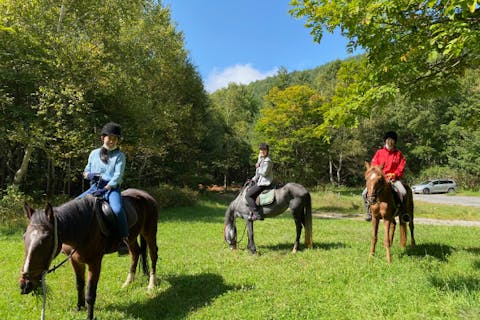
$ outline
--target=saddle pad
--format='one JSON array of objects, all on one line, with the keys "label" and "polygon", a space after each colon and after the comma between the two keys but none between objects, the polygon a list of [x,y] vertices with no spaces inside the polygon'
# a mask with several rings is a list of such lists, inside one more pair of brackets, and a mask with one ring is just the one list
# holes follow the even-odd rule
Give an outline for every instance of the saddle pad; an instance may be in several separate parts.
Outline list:
[{"label": "saddle pad", "polygon": [[275,189],[270,189],[262,192],[258,197],[259,201],[259,205],[261,205],[262,206],[271,204],[275,199]]}]

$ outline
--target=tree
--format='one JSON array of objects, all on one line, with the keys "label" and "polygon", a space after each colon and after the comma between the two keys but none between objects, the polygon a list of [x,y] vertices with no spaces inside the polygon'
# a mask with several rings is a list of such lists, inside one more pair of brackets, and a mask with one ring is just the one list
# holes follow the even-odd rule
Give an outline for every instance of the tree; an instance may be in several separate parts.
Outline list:
[{"label": "tree", "polygon": [[356,73],[345,73],[339,76],[335,95],[332,99],[325,123],[321,129],[325,131],[328,127],[357,126],[362,118],[378,111],[392,103],[399,93],[407,97],[431,97],[451,93],[455,79],[467,69],[478,65],[480,61],[480,7],[475,0],[437,1],[426,1],[414,2],[407,0],[390,1],[378,0],[336,0],[332,1],[320,0],[293,0],[291,14],[298,18],[306,18],[306,27],[310,28],[315,41],[321,41],[324,31],[332,32],[338,28],[350,40],[347,48],[351,51],[357,48],[362,48],[367,52],[358,64],[342,65]]},{"label": "tree", "polygon": [[230,182],[234,171],[244,173],[243,177],[236,177],[239,179],[245,179],[245,167],[248,168],[251,151],[250,148],[250,132],[259,108],[259,103],[251,92],[246,86],[230,83],[227,88],[218,90],[211,95],[212,107],[220,116],[224,124],[223,132],[218,132],[218,136],[222,137],[221,141],[217,142],[218,158],[213,161],[215,167],[223,173],[224,187]]},{"label": "tree", "polygon": [[407,0],[386,1],[382,0],[337,0],[333,1],[319,0],[293,0],[291,14],[297,17],[307,19],[306,26],[310,28],[315,41],[321,41],[325,29],[331,33],[338,28],[349,40],[348,49],[352,50],[360,47],[366,50],[367,58],[370,66],[369,70],[374,80],[380,83],[394,83],[400,88],[411,92],[430,87],[433,78],[447,79],[462,73],[466,68],[478,65],[480,60],[480,7],[476,0],[439,1],[435,0],[414,2]]},{"label": "tree", "polygon": [[265,98],[265,103],[255,127],[257,138],[270,144],[275,163],[275,174],[282,179],[291,180],[310,185],[315,184],[320,180],[319,173],[325,171],[328,161],[323,155],[325,144],[316,129],[323,121],[322,105],[325,99],[316,93],[311,87],[303,85],[294,85],[282,90],[276,87],[271,90]]}]

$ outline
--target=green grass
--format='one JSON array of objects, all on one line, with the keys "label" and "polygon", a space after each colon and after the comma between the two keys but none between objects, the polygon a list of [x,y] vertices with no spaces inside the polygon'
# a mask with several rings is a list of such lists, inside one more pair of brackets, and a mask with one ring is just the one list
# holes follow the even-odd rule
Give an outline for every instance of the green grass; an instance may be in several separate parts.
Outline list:
[{"label": "green grass", "polygon": [[[157,289],[150,293],[146,292],[147,278],[140,274],[130,287],[121,290],[129,265],[129,257],[118,257],[115,253],[104,258],[95,312],[97,319],[360,319],[475,319],[480,313],[480,250],[478,228],[416,225],[417,247],[403,250],[398,247],[398,233],[392,250],[393,263],[389,266],[385,260],[385,252],[381,239],[377,245],[377,255],[373,258],[368,257],[371,235],[371,224],[358,220],[314,219],[314,249],[291,254],[294,237],[294,224],[289,213],[255,224],[255,238],[260,255],[251,256],[246,249],[246,237],[242,240],[239,251],[233,252],[223,243],[223,218],[226,202],[231,197],[227,195],[221,198],[207,198],[194,207],[161,210],[158,233],[159,256]],[[0,232],[1,264],[0,281],[0,319],[34,319],[40,317],[42,304],[39,298],[20,295],[17,283],[23,258],[22,230],[14,230],[8,233]],[[87,313],[74,311],[76,302],[74,274],[70,266],[66,265],[47,277],[49,289],[46,313],[46,319],[85,319]],[[336,209],[346,207],[345,212],[354,209],[354,197],[347,195],[345,204],[337,205]],[[314,208],[335,207],[334,203],[326,204],[317,201],[324,196],[314,193]],[[243,232],[244,223],[238,220],[239,238]],[[59,255],[54,262],[60,262],[64,257]]]}]

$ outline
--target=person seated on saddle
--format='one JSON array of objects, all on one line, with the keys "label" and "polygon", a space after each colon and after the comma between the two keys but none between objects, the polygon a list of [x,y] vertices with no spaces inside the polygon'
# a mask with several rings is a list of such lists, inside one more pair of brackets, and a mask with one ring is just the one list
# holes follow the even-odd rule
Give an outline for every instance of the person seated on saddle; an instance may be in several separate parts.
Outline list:
[{"label": "person seated on saddle", "polygon": [[[400,150],[395,147],[397,140],[397,134],[393,131],[388,131],[384,137],[384,147],[378,150],[373,157],[371,163],[372,166],[383,166],[383,171],[387,179],[391,184],[397,195],[400,202],[400,211],[404,222],[409,222],[409,217],[406,211],[403,199],[406,195],[407,191],[400,180],[402,178],[406,164],[406,160]],[[366,187],[362,194],[367,212],[365,220],[370,222],[372,218],[367,199],[367,190]]]},{"label": "person seated on saddle", "polygon": [[250,211],[250,221],[261,220],[265,220],[261,214],[259,209],[256,204],[256,200],[257,196],[270,186],[273,180],[273,163],[270,157],[268,156],[269,152],[269,146],[265,143],[261,143],[259,146],[259,152],[258,159],[256,163],[256,171],[255,175],[251,180],[253,184],[247,191],[246,197]]},{"label": "person seated on saddle", "polygon": [[119,235],[123,243],[128,246],[128,237],[129,233],[126,215],[123,208],[121,193],[121,185],[123,178],[125,168],[126,160],[125,154],[119,149],[118,144],[121,138],[121,126],[115,123],[109,121],[102,129],[101,133],[102,147],[96,149],[91,152],[88,158],[88,162],[84,170],[83,175],[85,179],[90,180],[91,187],[76,198],[78,199],[82,198],[90,194],[96,197],[101,197],[108,201],[113,212],[117,218]]}]

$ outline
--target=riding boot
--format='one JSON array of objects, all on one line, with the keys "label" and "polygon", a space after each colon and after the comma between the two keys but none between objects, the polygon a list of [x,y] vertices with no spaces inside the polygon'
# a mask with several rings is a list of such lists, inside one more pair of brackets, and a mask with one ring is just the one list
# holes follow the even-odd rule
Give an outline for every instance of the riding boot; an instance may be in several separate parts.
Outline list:
[{"label": "riding boot", "polygon": [[260,220],[264,220],[263,216],[260,214],[258,210],[254,210],[256,211],[250,211],[249,220],[252,221]]},{"label": "riding boot", "polygon": [[129,254],[129,250],[128,237],[125,237],[121,238],[121,239],[117,249],[118,255],[120,256]]},{"label": "riding boot", "polygon": [[370,207],[367,203],[366,206],[366,212],[367,210],[365,217],[365,221],[370,221],[372,220],[372,216],[370,211]]}]

